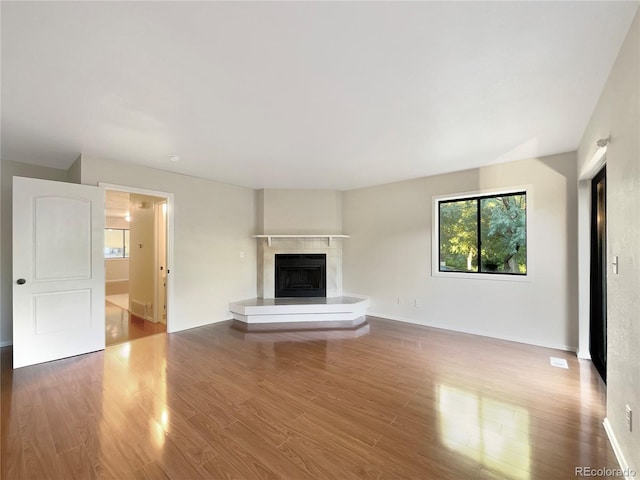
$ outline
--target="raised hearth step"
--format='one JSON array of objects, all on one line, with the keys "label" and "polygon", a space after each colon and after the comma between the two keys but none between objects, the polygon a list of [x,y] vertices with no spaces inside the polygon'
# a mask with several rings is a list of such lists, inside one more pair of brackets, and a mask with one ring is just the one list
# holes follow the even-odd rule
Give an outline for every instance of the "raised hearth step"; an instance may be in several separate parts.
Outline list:
[{"label": "raised hearth step", "polygon": [[341,296],[339,297],[309,297],[265,299],[261,298],[256,298],[230,302],[229,308],[234,319],[247,323],[269,323],[290,322],[353,321],[366,315],[366,310],[369,304],[368,297]]}]

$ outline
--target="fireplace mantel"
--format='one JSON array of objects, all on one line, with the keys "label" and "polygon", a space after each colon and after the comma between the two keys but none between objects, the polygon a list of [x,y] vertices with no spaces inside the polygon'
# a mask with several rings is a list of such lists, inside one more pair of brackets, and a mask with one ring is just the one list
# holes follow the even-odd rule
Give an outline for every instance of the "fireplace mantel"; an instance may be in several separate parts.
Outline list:
[{"label": "fireplace mantel", "polygon": [[252,235],[252,238],[262,238],[267,239],[268,245],[272,247],[272,239],[275,238],[327,238],[329,247],[330,245],[331,247],[333,238],[349,238],[349,235],[335,234],[278,234],[274,235],[264,234],[259,235]]}]

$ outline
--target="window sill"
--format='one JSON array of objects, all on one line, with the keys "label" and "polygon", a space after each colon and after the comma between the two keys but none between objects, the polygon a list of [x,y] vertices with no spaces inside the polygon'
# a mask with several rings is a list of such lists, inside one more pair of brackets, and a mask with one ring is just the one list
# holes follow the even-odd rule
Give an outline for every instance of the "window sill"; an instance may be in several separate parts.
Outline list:
[{"label": "window sill", "polygon": [[518,282],[532,282],[533,280],[531,272],[527,273],[527,275],[494,274],[486,273],[476,273],[454,272],[442,272],[438,270],[432,270],[432,277],[437,277],[454,279],[467,279],[484,280],[495,281]]}]

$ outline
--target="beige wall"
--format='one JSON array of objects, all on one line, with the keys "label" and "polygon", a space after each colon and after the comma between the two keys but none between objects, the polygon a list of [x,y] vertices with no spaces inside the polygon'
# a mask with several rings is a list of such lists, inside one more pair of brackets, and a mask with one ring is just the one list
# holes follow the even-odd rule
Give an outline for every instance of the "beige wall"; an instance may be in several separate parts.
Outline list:
[{"label": "beige wall", "polygon": [[124,218],[108,216],[105,219],[105,228],[122,229],[129,229],[130,227],[129,223]]},{"label": "beige wall", "polygon": [[259,233],[278,234],[342,234],[342,193],[334,190],[268,189],[258,191],[257,195],[258,201],[258,220],[257,225]]},{"label": "beige wall", "polygon": [[67,181],[72,183],[76,183],[81,184],[81,159],[80,155],[73,164],[72,164],[67,171]]},{"label": "beige wall", "polygon": [[153,315],[154,288],[155,266],[154,262],[155,256],[155,203],[164,199],[156,197],[131,193],[129,210],[131,218],[130,228],[129,277],[129,302],[138,302],[147,306],[147,318],[152,321]]},{"label": "beige wall", "polygon": [[[105,259],[105,280],[106,284],[105,291],[106,295],[120,294],[129,292],[129,258],[113,258],[111,259]],[[130,225],[124,218],[108,216],[105,219],[105,228],[122,229],[129,229]],[[72,168],[76,168],[79,174],[80,168],[76,166],[81,164],[79,161],[74,164]]]},{"label": "beige wall", "polygon": [[[257,232],[265,234],[303,235],[308,234],[342,234],[342,192],[331,190],[275,189],[265,189],[256,191],[256,226]],[[326,239],[274,239],[271,247],[263,240],[257,240],[258,272],[257,295],[264,298],[273,298],[275,294],[274,280],[275,255],[279,253],[323,253],[327,255],[327,296],[342,296],[342,240],[337,240],[329,247]]]},{"label": "beige wall", "polygon": [[106,282],[120,281],[129,279],[129,258],[113,258],[111,259],[105,259],[105,278]]},{"label": "beige wall", "polygon": [[[577,342],[576,231],[576,161],[575,152],[550,157],[528,160],[345,192],[343,196],[343,224],[351,238],[344,241],[343,277],[345,293],[370,295],[371,299],[370,313],[410,322],[564,349],[575,349]],[[531,238],[528,267],[532,275],[526,282],[432,276],[432,214],[433,196],[519,186],[530,184],[528,220]]]},{"label": "beige wall", "polygon": [[174,264],[169,266],[173,278],[174,300],[168,324],[169,331],[182,330],[229,319],[228,301],[256,297],[256,244],[251,235],[255,234],[256,214],[254,190],[129,164],[101,160],[82,156],[82,183],[92,185],[102,182],[170,193],[174,195],[175,222],[174,245]]},{"label": "beige wall", "polygon": [[0,269],[1,283],[2,288],[1,293],[0,345],[11,344],[13,335],[12,316],[12,291],[13,285],[12,262],[12,180],[14,176],[28,177],[48,180],[63,181],[67,180],[67,171],[24,163],[3,160],[0,162],[1,176],[1,219],[2,229]]},{"label": "beige wall", "polygon": [[[640,470],[640,241],[640,15],[637,14],[610,75],[580,144],[578,152],[579,170],[588,169],[595,152],[597,139],[612,136],[606,152],[607,180],[607,205],[608,249],[609,261],[615,254],[619,259],[619,274],[614,274],[609,270],[607,281],[607,319],[608,323],[607,362],[607,422],[630,469]],[[633,432],[629,432],[625,420],[625,408],[627,404],[631,406],[634,418]]]}]

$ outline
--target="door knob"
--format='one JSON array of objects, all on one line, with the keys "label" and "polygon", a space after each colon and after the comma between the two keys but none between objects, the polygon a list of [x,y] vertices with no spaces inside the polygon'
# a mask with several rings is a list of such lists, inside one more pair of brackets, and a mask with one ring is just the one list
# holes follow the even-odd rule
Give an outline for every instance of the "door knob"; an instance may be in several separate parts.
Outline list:
[{"label": "door knob", "polygon": [[17,284],[20,285],[22,285],[26,283],[26,280],[23,278],[21,278],[17,280]]}]

